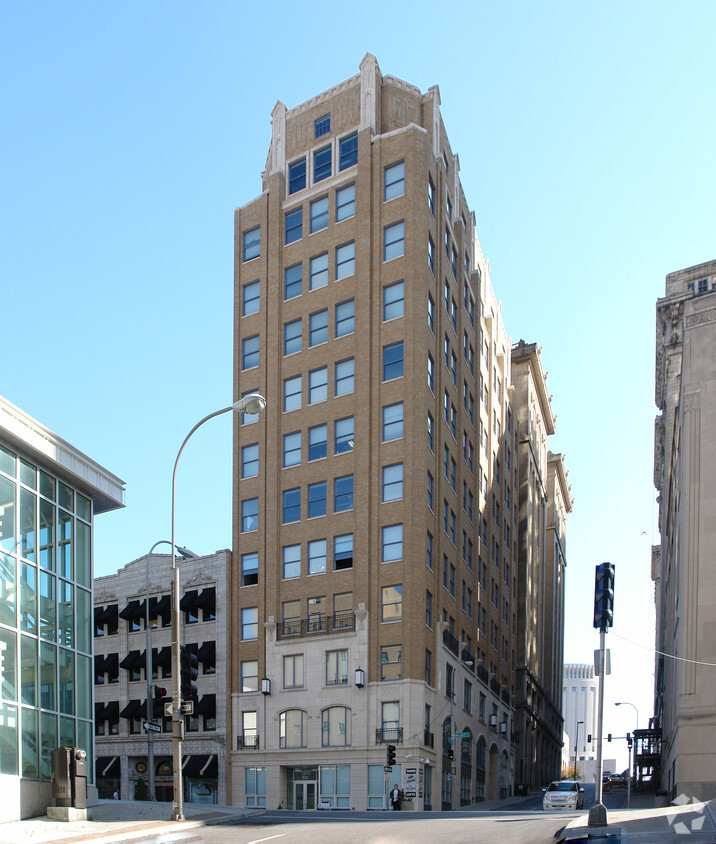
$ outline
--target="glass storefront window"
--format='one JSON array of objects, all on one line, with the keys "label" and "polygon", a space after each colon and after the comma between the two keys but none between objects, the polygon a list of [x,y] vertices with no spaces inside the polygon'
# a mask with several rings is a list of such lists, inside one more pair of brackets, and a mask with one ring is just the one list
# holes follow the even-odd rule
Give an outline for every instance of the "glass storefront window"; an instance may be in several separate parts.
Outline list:
[{"label": "glass storefront window", "polygon": [[41,732],[41,745],[40,774],[42,778],[51,779],[51,753],[58,745],[57,716],[53,714],[42,712],[40,716]]},{"label": "glass storefront window", "polygon": [[18,738],[17,707],[0,704],[0,773],[4,774],[17,775],[18,771],[18,763],[17,742]]},{"label": "glass storefront window", "polygon": [[0,623],[13,627],[16,627],[16,564],[14,558],[0,552]]},{"label": "glass storefront window", "polygon": [[58,643],[68,647],[74,646],[74,632],[73,595],[74,589],[72,585],[66,581],[60,579],[59,583],[58,610],[58,622],[57,626],[58,638]]},{"label": "glass storefront window", "polygon": [[75,739],[75,719],[61,716],[60,719],[60,733],[58,746],[72,747],[76,746]]},{"label": "glass storefront window", "polygon": [[266,768],[245,768],[245,805],[248,807],[265,807],[266,803]]},{"label": "glass storefront window", "polygon": [[58,536],[57,540],[58,550],[59,574],[69,579],[73,579],[72,539],[73,529],[73,520],[71,516],[61,510],[60,509],[58,519]]},{"label": "glass storefront window", "polygon": [[54,576],[43,571],[40,574],[40,637],[54,641],[57,635],[56,612],[56,580]]},{"label": "glass storefront window", "polygon": [[91,597],[90,592],[80,588],[76,588],[75,593],[76,619],[76,645],[77,649],[86,653],[91,653],[91,648],[92,620]]},{"label": "glass storefront window", "polygon": [[74,697],[75,682],[74,659],[74,653],[61,647],[58,652],[59,658],[59,708],[61,712],[70,715],[75,714]]},{"label": "glass storefront window", "polygon": [[22,776],[36,778],[39,776],[38,741],[38,713],[37,709],[21,708],[21,738],[22,760]]},{"label": "glass storefront window", "polygon": [[54,504],[42,499],[40,501],[40,565],[49,570],[54,572],[54,542],[56,518]]},{"label": "glass storefront window", "polygon": [[40,644],[40,704],[43,709],[52,710],[57,710],[57,686],[56,665],[57,651],[55,646],[44,643]]},{"label": "glass storefront window", "polygon": [[37,640],[26,636],[21,636],[20,668],[21,690],[21,703],[33,706],[37,706]]},{"label": "glass storefront window", "polygon": [[91,584],[90,545],[90,526],[78,520],[76,524],[76,582],[89,588]]},{"label": "glass storefront window", "polygon": [[37,500],[35,495],[27,489],[20,488],[20,554],[29,561],[34,562],[36,550],[35,546],[36,542],[36,506]]},{"label": "glass storefront window", "polygon": [[92,717],[91,708],[93,675],[92,668],[92,661],[90,657],[76,654],[76,694],[77,700],[76,713],[79,718],[84,718],[89,719]]},{"label": "glass storefront window", "polygon": [[0,696],[3,700],[17,702],[17,686],[16,633],[0,627],[0,651],[2,654],[2,670],[0,686]]},{"label": "glass storefront window", "polygon": [[20,590],[20,626],[23,632],[37,634],[37,572],[35,566],[28,563],[22,562],[20,565],[21,569]]},{"label": "glass storefront window", "polygon": [[4,550],[10,553],[15,552],[15,484],[0,475],[0,549]]}]

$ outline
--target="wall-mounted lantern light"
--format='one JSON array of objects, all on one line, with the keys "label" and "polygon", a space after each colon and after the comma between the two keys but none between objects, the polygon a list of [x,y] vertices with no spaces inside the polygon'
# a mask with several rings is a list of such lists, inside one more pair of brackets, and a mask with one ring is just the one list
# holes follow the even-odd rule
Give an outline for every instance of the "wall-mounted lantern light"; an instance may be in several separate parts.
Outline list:
[{"label": "wall-mounted lantern light", "polygon": [[355,669],[355,684],[357,688],[363,688],[365,683],[365,677],[364,670],[360,668]]},{"label": "wall-mounted lantern light", "polygon": [[271,694],[271,680],[265,676],[261,681],[261,691],[264,696],[267,696]]}]

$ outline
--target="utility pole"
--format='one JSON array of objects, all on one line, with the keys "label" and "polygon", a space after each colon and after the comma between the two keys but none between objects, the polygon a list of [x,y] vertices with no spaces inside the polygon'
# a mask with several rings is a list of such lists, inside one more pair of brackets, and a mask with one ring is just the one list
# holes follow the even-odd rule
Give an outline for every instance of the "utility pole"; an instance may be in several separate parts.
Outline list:
[{"label": "utility pole", "polygon": [[597,775],[595,804],[588,812],[588,827],[606,826],[608,822],[607,810],[602,801],[603,756],[602,749],[603,730],[604,688],[607,665],[607,657],[605,644],[607,628],[613,626],[614,578],[614,565],[608,562],[597,565],[595,577],[594,621],[592,625],[600,631],[600,648],[596,658],[599,680],[597,755]]},{"label": "utility pole", "polygon": [[584,723],[584,721],[576,721],[575,740],[575,780],[578,780],[579,776],[578,769],[578,741],[579,725]]}]

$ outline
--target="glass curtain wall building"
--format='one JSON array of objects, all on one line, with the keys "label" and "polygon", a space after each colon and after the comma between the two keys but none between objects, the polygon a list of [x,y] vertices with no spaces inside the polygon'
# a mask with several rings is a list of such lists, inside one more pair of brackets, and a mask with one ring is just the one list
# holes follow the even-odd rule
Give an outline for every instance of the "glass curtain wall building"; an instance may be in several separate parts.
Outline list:
[{"label": "glass curtain wall building", "polygon": [[0,782],[16,793],[17,800],[2,801],[0,821],[37,814],[51,803],[51,751],[59,746],[81,747],[93,759],[92,580],[93,514],[123,506],[123,482],[0,397]]}]

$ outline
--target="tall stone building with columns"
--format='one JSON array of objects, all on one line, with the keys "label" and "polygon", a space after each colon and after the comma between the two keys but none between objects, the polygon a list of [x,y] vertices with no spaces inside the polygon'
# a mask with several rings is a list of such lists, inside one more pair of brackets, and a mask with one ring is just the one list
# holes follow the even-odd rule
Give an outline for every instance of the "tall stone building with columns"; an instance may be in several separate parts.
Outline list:
[{"label": "tall stone building with columns", "polygon": [[[357,75],[290,110],[279,101],[272,112],[272,137],[260,195],[235,213],[235,397],[259,389],[269,400],[264,415],[237,420],[235,433],[230,736],[230,799],[240,806],[383,809],[389,787],[398,782],[405,795],[403,810],[450,809],[479,800],[510,796],[514,786],[518,587],[517,578],[518,427],[511,385],[511,349],[460,179],[460,161],[452,150],[440,115],[440,94],[382,74],[374,57],[367,54]],[[390,748],[395,748],[395,763],[385,770]]]},{"label": "tall stone building with columns", "polygon": [[716,760],[713,753],[716,736],[716,675],[712,666],[716,663],[716,568],[712,552],[716,545],[716,423],[716,260],[671,273],[666,278],[665,295],[656,306],[656,404],[660,411],[655,428],[654,482],[658,491],[661,544],[652,554],[652,576],[655,582],[656,618],[655,727],[662,730],[661,784],[675,799],[680,793],[702,800],[716,799]]}]

